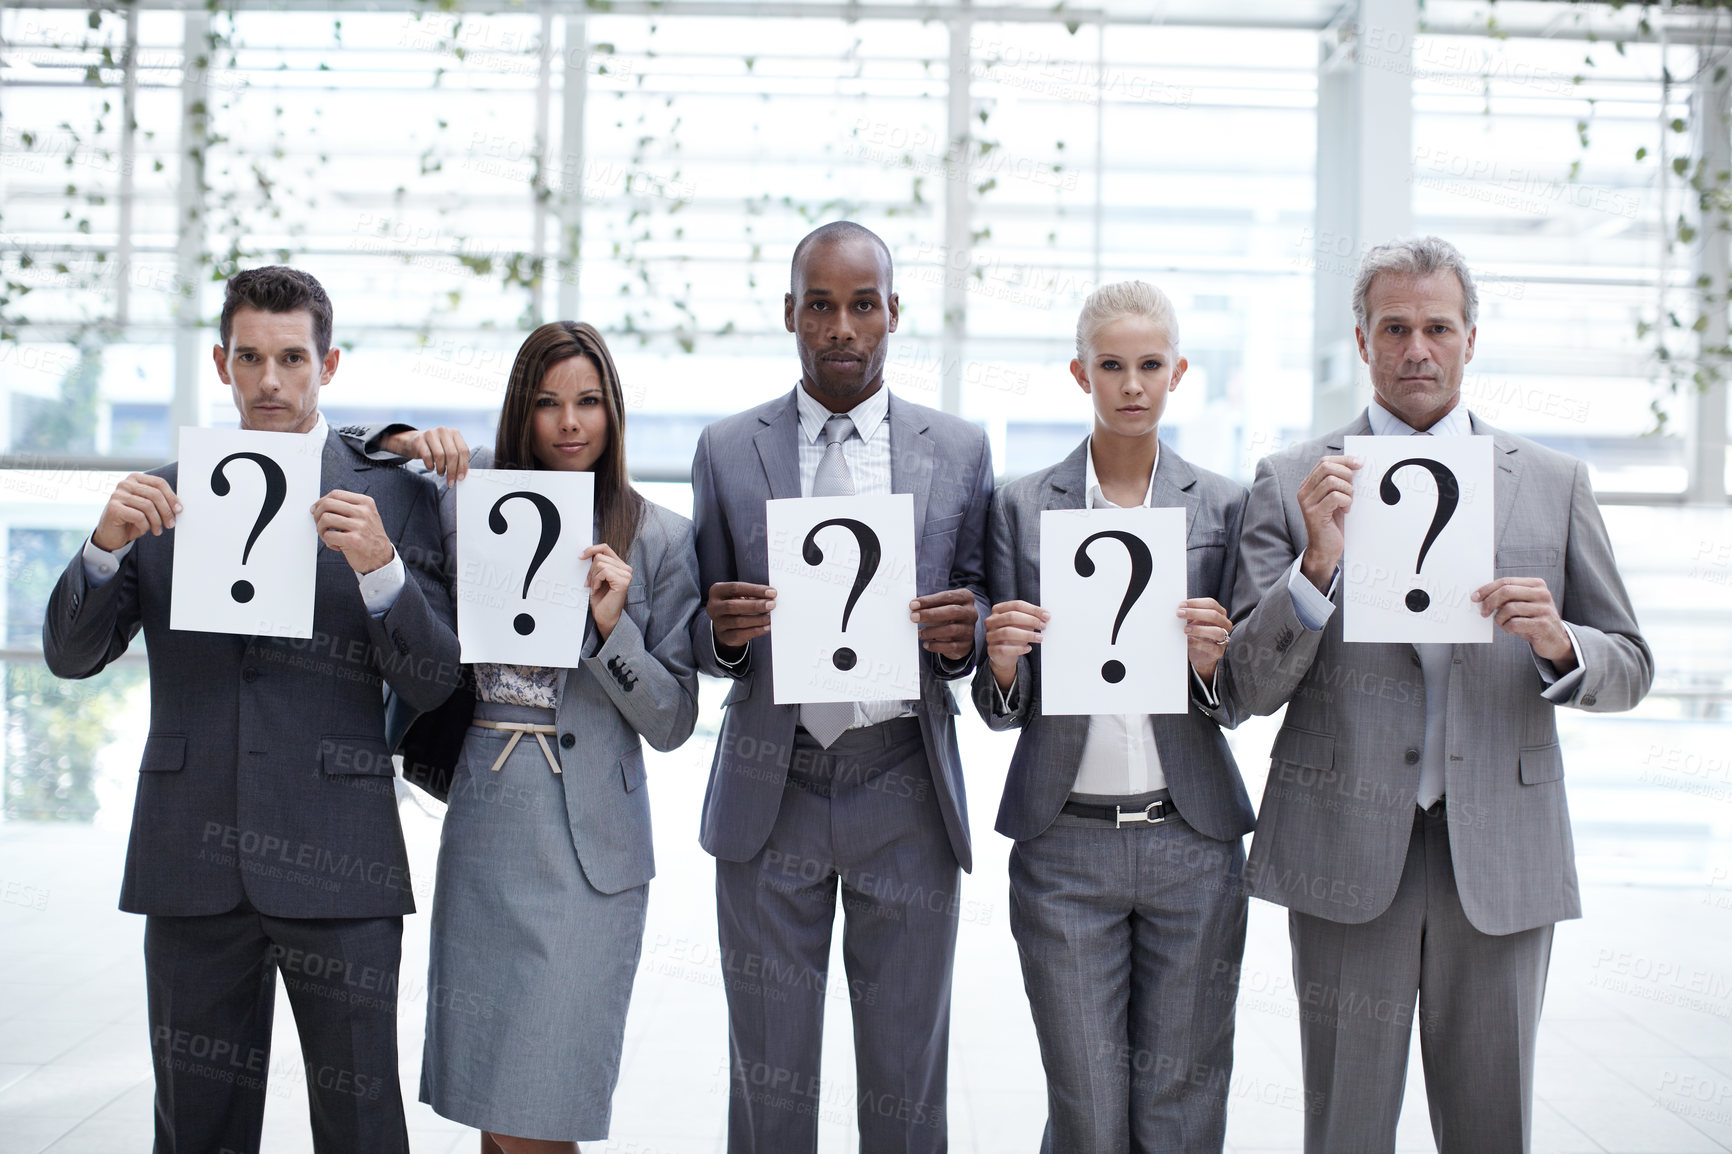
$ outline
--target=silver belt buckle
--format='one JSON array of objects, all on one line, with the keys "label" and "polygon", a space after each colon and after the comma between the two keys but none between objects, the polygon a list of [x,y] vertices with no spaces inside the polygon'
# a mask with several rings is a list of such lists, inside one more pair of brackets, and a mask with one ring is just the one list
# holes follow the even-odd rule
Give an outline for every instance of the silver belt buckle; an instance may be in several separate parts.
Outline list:
[{"label": "silver belt buckle", "polygon": [[1164,812],[1155,817],[1155,810],[1165,805],[1165,801],[1157,799],[1147,805],[1143,810],[1127,812],[1115,805],[1116,827],[1121,828],[1126,824],[1144,823],[1157,824],[1169,819],[1170,814]]}]

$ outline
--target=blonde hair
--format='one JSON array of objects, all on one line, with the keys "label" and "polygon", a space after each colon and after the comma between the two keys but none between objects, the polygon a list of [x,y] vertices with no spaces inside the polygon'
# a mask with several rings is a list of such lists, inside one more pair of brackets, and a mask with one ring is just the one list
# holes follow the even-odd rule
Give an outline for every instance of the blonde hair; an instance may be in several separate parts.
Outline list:
[{"label": "blonde hair", "polygon": [[1088,350],[1095,337],[1104,326],[1123,317],[1138,317],[1146,319],[1159,326],[1168,337],[1176,351],[1179,345],[1179,327],[1175,309],[1170,299],[1158,288],[1140,280],[1132,280],[1103,285],[1092,292],[1085,302],[1078,319],[1076,337],[1077,359],[1086,362],[1089,358]]}]

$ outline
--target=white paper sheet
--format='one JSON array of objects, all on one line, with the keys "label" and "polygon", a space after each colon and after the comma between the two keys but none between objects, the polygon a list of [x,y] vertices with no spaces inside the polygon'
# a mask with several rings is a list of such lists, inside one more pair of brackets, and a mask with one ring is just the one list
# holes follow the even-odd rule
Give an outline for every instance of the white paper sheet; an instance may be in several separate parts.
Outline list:
[{"label": "white paper sheet", "polygon": [[1353,503],[1344,520],[1345,547],[1342,563],[1343,639],[1350,642],[1491,643],[1494,624],[1469,597],[1494,577],[1493,538],[1494,501],[1491,436],[1394,437],[1361,436],[1345,438],[1344,452],[1365,462],[1356,473]]},{"label": "white paper sheet", "polygon": [[909,607],[917,592],[912,495],[905,494],[781,499],[766,502],[769,577],[778,599],[772,615],[774,700],[776,704],[918,698],[921,651]]},{"label": "white paper sheet", "polygon": [[293,638],[312,638],[318,543],[311,507],[319,498],[324,439],[299,434],[182,427],[176,493],[184,510],[176,518],[170,614],[171,629]]},{"label": "white paper sheet", "polygon": [[591,562],[578,558],[594,541],[593,509],[594,477],[590,472],[473,469],[457,484],[458,628],[461,660],[567,668],[579,665],[590,599],[586,584]]},{"label": "white paper sheet", "polygon": [[[1181,713],[1188,711],[1188,662],[1183,622],[1176,614],[1186,595],[1185,514],[1179,508],[1139,508],[1133,509],[1049,510],[1042,513],[1040,559],[1042,607],[1052,613],[1037,651],[1041,670],[1041,705],[1043,715]],[[1147,579],[1139,590],[1136,578]]]}]

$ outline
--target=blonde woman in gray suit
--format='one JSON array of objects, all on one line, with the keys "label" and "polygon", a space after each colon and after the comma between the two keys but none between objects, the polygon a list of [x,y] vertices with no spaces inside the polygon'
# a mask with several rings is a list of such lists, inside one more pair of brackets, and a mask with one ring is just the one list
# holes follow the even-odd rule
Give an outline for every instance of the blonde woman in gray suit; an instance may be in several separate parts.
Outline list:
[{"label": "blonde woman in gray suit", "polygon": [[[987,661],[975,675],[974,701],[991,729],[1022,729],[1007,776],[996,829],[1015,840],[1010,859],[1010,916],[1048,1083],[1049,1115],[1041,1150],[1047,1154],[1222,1150],[1232,1049],[1236,977],[1247,933],[1241,838],[1254,824],[1247,793],[1219,727],[1236,722],[1215,682],[1231,623],[1223,606],[1234,584],[1237,538],[1248,494],[1238,483],[1188,463],[1157,437],[1165,402],[1186,371],[1173,304],[1158,288],[1133,281],[1103,286],[1089,297],[1079,318],[1072,376],[1094,406],[1092,433],[1063,461],[1000,488],[993,497],[988,557]],[[1032,654],[1055,607],[1042,607],[1039,580],[1040,522],[1045,509],[1179,507],[1186,512],[1187,599],[1173,608],[1186,621],[1191,697],[1189,712],[1176,715],[1042,716],[1042,667]]]},{"label": "blonde woman in gray suit", "polygon": [[627,1009],[641,947],[654,860],[641,743],[666,752],[685,742],[695,725],[698,692],[688,630],[699,601],[691,522],[641,497],[631,488],[624,458],[624,406],[618,372],[600,333],[586,323],[556,322],[540,326],[524,341],[513,366],[493,448],[470,450],[456,430],[353,430],[353,436],[425,464],[448,480],[440,505],[448,558],[460,556],[455,529],[455,489],[470,466],[593,471],[597,544],[588,549],[591,622],[578,666],[564,669],[478,664],[474,669],[478,701],[450,789],[435,888],[421,1098],[441,1115],[483,1130],[482,1154],[571,1154],[579,1141],[606,1139]]}]

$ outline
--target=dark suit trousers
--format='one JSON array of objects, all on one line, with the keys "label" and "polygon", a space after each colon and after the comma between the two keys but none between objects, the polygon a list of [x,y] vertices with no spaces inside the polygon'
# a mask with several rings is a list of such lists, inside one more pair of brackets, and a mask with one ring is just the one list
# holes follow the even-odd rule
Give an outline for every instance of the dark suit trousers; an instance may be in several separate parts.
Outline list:
[{"label": "dark suit trousers", "polygon": [[240,907],[220,915],[182,917],[148,916],[144,940],[149,1019],[156,1078],[156,1154],[258,1154],[263,1120],[277,971],[281,970],[301,1040],[315,1149],[320,1154],[407,1154],[408,1142],[398,1076],[396,1004],[402,918],[284,919],[263,915],[243,900]]},{"label": "dark suit trousers", "polygon": [[[809,1154],[816,1150],[819,1117],[855,1108],[863,1154],[937,1152],[947,1148],[946,1103],[950,993],[959,910],[959,870],[938,807],[923,741],[916,720],[901,719],[843,733],[827,751],[798,730],[790,775],[775,825],[764,848],[750,862],[717,861],[718,922],[729,1014],[731,1060],[729,1154]],[[851,1001],[858,1082],[857,1094],[819,1088],[821,1041],[826,992]],[[838,890],[844,910],[845,990],[831,989],[827,977]]]},{"label": "dark suit trousers", "polygon": [[1289,913],[1307,1105],[1305,1148],[1308,1154],[1388,1154],[1394,1150],[1416,1002],[1432,1127],[1440,1154],[1524,1154],[1530,1147],[1535,1046],[1553,935],[1552,924],[1501,936],[1483,934],[1467,920],[1457,892],[1449,844],[1447,802],[1426,813],[1416,812],[1403,874],[1389,909],[1368,923],[1349,925],[1298,913]]}]

